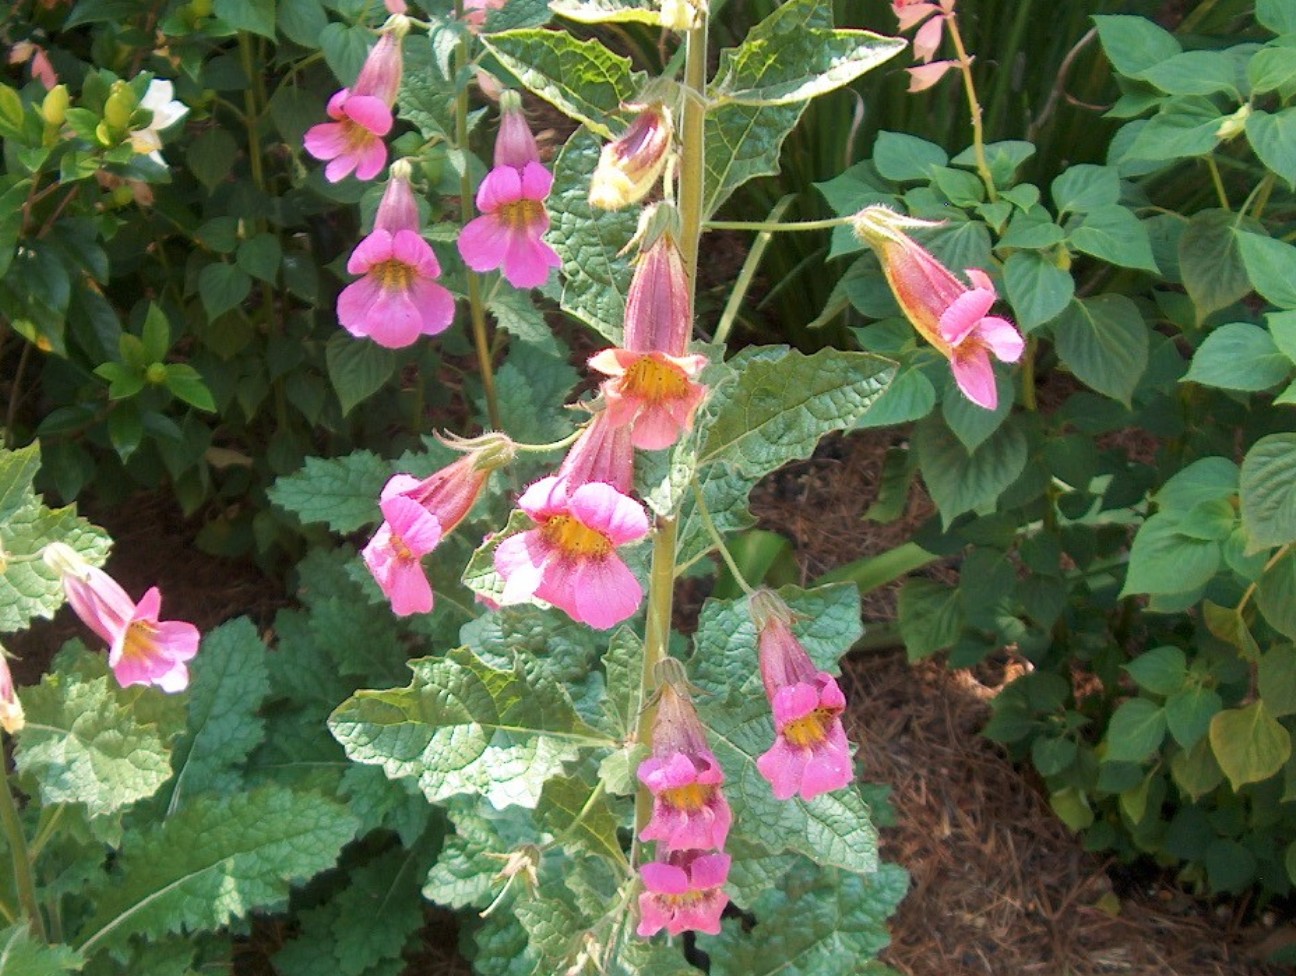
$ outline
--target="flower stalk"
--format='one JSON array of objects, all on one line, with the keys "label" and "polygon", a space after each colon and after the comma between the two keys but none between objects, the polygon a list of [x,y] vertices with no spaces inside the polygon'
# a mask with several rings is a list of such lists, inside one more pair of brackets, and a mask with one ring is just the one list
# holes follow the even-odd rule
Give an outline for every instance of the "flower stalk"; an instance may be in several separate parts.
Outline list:
[{"label": "flower stalk", "polygon": [[0,777],[3,782],[0,792],[0,827],[3,831],[12,856],[15,885],[24,912],[27,916],[32,930],[42,941],[46,940],[44,923],[37,898],[31,860],[24,833],[15,802],[7,768]]}]

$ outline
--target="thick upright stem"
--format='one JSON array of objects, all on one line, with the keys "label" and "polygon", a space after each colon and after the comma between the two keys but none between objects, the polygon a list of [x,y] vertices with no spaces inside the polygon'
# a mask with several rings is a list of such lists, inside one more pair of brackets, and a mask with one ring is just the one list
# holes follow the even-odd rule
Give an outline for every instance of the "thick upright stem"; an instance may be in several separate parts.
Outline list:
[{"label": "thick upright stem", "polygon": [[685,268],[695,290],[698,253],[704,208],[706,84],[707,18],[704,11],[699,27],[686,34],[685,95],[681,133],[679,205],[681,220],[680,246]]},{"label": "thick upright stem", "polygon": [[[484,392],[489,423],[493,429],[499,430],[501,426],[493,369],[493,363],[482,295],[480,275],[470,269],[466,269],[468,296],[473,338]],[[466,85],[459,90],[456,100],[455,121],[456,129],[455,138],[456,148],[464,155],[468,150],[468,130],[469,98]],[[466,162],[461,165],[460,189],[462,222],[466,224],[473,216],[474,189],[470,170]],[[471,36],[465,32],[456,51],[456,77],[462,82],[463,73],[470,59]],[[463,16],[463,0],[455,0],[455,14],[460,20]]]},{"label": "thick upright stem", "polygon": [[985,152],[985,142],[983,122],[983,112],[976,92],[971,69],[971,59],[968,55],[955,16],[949,16],[946,21],[950,37],[954,45],[969,107],[973,132],[973,145],[977,169],[986,187],[989,199],[993,201],[997,199],[997,191]]},{"label": "thick upright stem", "polygon": [[23,910],[27,916],[33,932],[42,940],[46,939],[44,922],[36,895],[34,877],[26,840],[13,795],[8,773],[4,771],[0,778],[3,782],[0,792],[0,827],[3,831],[12,855],[15,884]]}]

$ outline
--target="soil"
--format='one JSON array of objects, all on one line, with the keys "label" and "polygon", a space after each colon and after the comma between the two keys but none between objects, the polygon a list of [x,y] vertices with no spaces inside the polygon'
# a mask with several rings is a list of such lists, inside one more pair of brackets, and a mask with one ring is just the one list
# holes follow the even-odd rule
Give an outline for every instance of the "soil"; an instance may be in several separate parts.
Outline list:
[{"label": "soil", "polygon": [[[910,664],[900,649],[851,654],[844,662],[848,731],[860,745],[867,778],[890,786],[896,824],[882,829],[882,855],[911,872],[911,890],[892,921],[892,943],[881,959],[906,976],[1274,976],[1280,972],[1257,961],[1296,938],[1290,920],[1248,912],[1246,902],[1205,904],[1175,887],[1172,875],[1151,873],[1130,884],[1128,872],[1090,852],[1054,817],[1036,781],[977,733],[989,715],[989,701],[1016,672],[1012,661],[994,676],[948,669],[936,660]],[[898,435],[889,431],[828,439],[812,459],[788,467],[764,481],[752,498],[762,526],[793,539],[799,567],[807,581],[842,563],[895,546],[932,511],[928,498],[914,485],[905,517],[884,527],[863,521],[885,452]],[[88,515],[108,527],[117,541],[108,569],[134,594],[155,583],[164,589],[167,616],[192,620],[204,629],[243,613],[265,624],[284,601],[281,585],[264,577],[254,566],[206,556],[192,544],[197,528],[175,515],[167,498],[146,496],[131,505]],[[471,971],[456,952],[457,934],[452,916],[429,906],[429,921],[404,976],[465,976]],[[53,622],[41,622],[13,648],[25,658],[16,668],[20,684],[35,681],[55,647],[82,630],[65,608]],[[871,594],[865,602],[866,625],[894,620],[894,588]],[[273,972],[257,939],[240,949],[238,972],[259,976]],[[924,571],[950,579],[955,570],[937,565]]]}]

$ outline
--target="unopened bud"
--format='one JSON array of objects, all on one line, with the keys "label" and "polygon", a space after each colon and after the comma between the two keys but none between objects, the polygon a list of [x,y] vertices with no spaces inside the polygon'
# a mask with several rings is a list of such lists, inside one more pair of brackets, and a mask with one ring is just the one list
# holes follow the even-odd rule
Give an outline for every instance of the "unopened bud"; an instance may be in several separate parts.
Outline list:
[{"label": "unopened bud", "polygon": [[1238,110],[1223,119],[1216,130],[1216,137],[1226,141],[1231,140],[1244,132],[1247,120],[1252,112],[1251,104],[1243,104]]},{"label": "unopened bud", "polygon": [[162,385],[166,383],[168,376],[166,366],[162,363],[158,362],[154,362],[147,367],[146,374],[146,381],[153,385]]},{"label": "unopened bud", "polygon": [[0,728],[11,735],[21,730],[25,724],[24,712],[21,703],[17,698],[6,651],[0,646]]},{"label": "unopened bud", "polygon": [[520,170],[524,169],[528,163],[539,161],[539,151],[523,109],[520,97],[516,91],[506,90],[500,94],[500,123],[494,149],[494,166],[511,166]]},{"label": "unopened bud", "polygon": [[70,97],[66,85],[61,84],[56,86],[47,93],[42,103],[41,112],[45,122],[52,127],[59,127],[65,122],[67,110],[70,104]]},{"label": "unopened bud", "polygon": [[590,184],[589,201],[592,206],[608,210],[617,210],[641,200],[648,194],[661,174],[672,146],[673,126],[670,111],[662,104],[652,104],[644,107],[620,138],[604,146]]},{"label": "unopened bud", "polygon": [[138,104],[138,99],[129,85],[121,80],[112,84],[111,93],[105,103],[104,110],[104,121],[111,130],[125,131],[129,128],[132,115]]}]

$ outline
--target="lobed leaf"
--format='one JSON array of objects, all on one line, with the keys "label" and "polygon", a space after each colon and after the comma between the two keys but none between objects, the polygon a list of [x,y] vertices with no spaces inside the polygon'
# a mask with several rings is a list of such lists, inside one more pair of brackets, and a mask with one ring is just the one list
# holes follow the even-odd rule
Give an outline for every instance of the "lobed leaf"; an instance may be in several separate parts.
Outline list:
[{"label": "lobed leaf", "polygon": [[307,457],[301,471],[277,479],[267,492],[272,503],[297,516],[304,523],[325,523],[333,532],[348,533],[379,521],[381,516],[378,506],[380,491],[392,473],[391,464],[370,451],[358,451],[339,458]]}]

